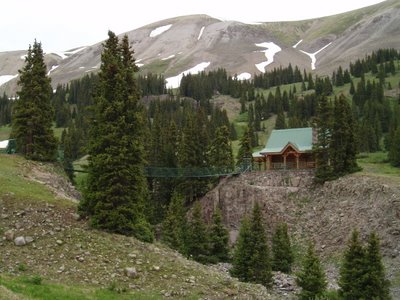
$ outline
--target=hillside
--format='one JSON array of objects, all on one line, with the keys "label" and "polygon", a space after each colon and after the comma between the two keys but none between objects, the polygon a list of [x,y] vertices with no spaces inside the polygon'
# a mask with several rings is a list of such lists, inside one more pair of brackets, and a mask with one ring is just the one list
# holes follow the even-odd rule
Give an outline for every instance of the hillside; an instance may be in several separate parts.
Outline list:
[{"label": "hillside", "polygon": [[250,213],[256,200],[260,205],[264,215],[264,219],[270,235],[274,232],[276,225],[280,222],[286,222],[294,238],[295,248],[301,253],[307,239],[313,240],[316,244],[316,248],[326,265],[333,278],[337,278],[342,253],[353,229],[359,229],[364,240],[371,231],[376,231],[381,239],[381,245],[387,271],[392,284],[392,291],[395,299],[400,298],[400,250],[399,246],[400,222],[400,193],[399,176],[374,175],[361,172],[343,177],[335,181],[327,182],[320,187],[313,184],[312,171],[271,171],[269,172],[253,172],[224,180],[202,199],[203,208],[206,216],[210,217],[216,206],[221,209],[225,224],[229,227],[231,240],[235,240],[238,234],[241,219],[244,214]]},{"label": "hillside", "polygon": [[[33,297],[40,299],[126,299],[130,298],[151,299],[171,298],[176,299],[226,299],[236,297],[240,299],[281,299],[277,290],[266,290],[263,286],[241,283],[216,267],[208,267],[187,259],[159,243],[147,244],[129,237],[102,232],[90,229],[86,221],[80,220],[76,212],[76,201],[71,201],[72,197],[70,187],[57,172],[58,168],[47,164],[29,162],[17,156],[0,155],[0,185],[1,189],[0,198],[0,246],[0,299],[22,299]],[[15,239],[27,245],[15,246]],[[58,196],[53,192],[57,185]]]},{"label": "hillside", "polygon": [[[182,72],[192,69],[192,71],[210,70],[223,67],[231,74],[236,74],[243,78],[248,78],[255,74],[278,66],[297,65],[301,69],[314,70],[320,74],[329,74],[340,65],[345,66],[350,62],[380,48],[400,48],[400,38],[397,33],[400,26],[400,6],[397,0],[388,0],[376,5],[338,15],[304,21],[249,24],[232,21],[223,21],[204,15],[184,16],[157,22],[126,33],[136,54],[137,62],[143,72],[162,73],[169,79],[169,86],[174,87],[179,83],[179,76]],[[67,51],[63,53],[51,53],[46,55],[46,60],[53,87],[98,70],[100,65],[101,41],[97,44]],[[26,51],[0,52],[0,92],[6,91],[10,95],[15,94],[18,70],[24,65],[23,57]],[[27,40],[27,45],[32,42]]]}]

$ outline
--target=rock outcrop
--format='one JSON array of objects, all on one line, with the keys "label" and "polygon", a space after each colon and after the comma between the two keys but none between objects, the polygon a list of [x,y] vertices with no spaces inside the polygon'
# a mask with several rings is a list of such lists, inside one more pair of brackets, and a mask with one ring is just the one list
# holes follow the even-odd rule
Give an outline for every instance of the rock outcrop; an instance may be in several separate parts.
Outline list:
[{"label": "rock outcrop", "polygon": [[292,234],[296,237],[307,237],[314,240],[318,249],[327,255],[335,253],[342,250],[353,229],[359,229],[364,238],[372,231],[376,231],[380,237],[384,256],[395,258],[400,254],[400,190],[399,186],[383,178],[363,176],[358,174],[346,176],[334,181],[327,182],[323,185],[314,185],[312,171],[275,171],[273,172],[253,172],[222,180],[218,186],[207,194],[202,200],[203,211],[209,221],[215,208],[219,207],[222,211],[224,223],[230,230],[231,242],[235,241],[243,215],[251,213],[254,203],[258,202],[262,208],[264,214],[267,231],[271,233],[278,222],[286,222]]}]

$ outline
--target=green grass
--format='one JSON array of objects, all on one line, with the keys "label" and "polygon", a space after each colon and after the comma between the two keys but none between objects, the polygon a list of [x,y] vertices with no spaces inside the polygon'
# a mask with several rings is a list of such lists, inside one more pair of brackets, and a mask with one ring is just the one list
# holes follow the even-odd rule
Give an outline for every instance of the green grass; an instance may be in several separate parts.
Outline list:
[{"label": "green grass", "polygon": [[385,177],[391,177],[400,180],[400,168],[393,167],[388,161],[387,156],[387,152],[376,152],[374,153],[361,153],[358,157],[357,162],[362,168],[361,174],[378,176]]},{"label": "green grass", "polygon": [[[22,201],[26,200],[33,201],[42,201],[51,203],[58,202],[60,203],[60,200],[55,198],[51,191],[42,184],[29,180],[24,177],[29,169],[32,163],[25,160],[21,157],[17,155],[0,154],[0,186],[1,188],[0,199],[5,196],[10,195],[14,198]],[[69,201],[65,201],[65,204],[70,203]]]},{"label": "green grass", "polygon": [[258,150],[259,150],[265,147],[267,139],[268,139],[272,131],[275,127],[276,117],[276,115],[274,115],[269,118],[268,119],[261,122],[261,127],[266,129],[264,131],[258,132],[259,147],[255,148]]},{"label": "green grass", "polygon": [[11,127],[9,126],[0,126],[0,142],[1,140],[5,140],[9,139],[9,136],[11,132]]},{"label": "green grass", "polygon": [[[282,95],[285,90],[289,95],[289,92],[292,88],[292,92],[293,90],[294,85],[296,88],[296,94],[298,94],[298,95],[302,93],[301,88],[302,83],[301,82],[295,83],[280,85],[279,87]],[[256,90],[256,94],[259,93],[263,95],[266,100],[268,99],[268,96],[271,91],[273,95],[275,95],[277,87],[277,86],[267,89],[263,89],[257,88]],[[308,91],[303,92],[306,93],[308,93]]]},{"label": "green grass", "polygon": [[142,67],[141,68],[141,72],[144,73],[163,74],[170,63],[169,60],[156,60]]},{"label": "green grass", "polygon": [[67,286],[65,285],[52,283],[46,280],[36,280],[40,276],[36,276],[26,277],[28,276],[11,277],[2,275],[4,276],[0,276],[0,286],[3,286],[11,292],[17,297],[20,296],[26,297],[30,299],[35,299],[52,300],[56,299],[63,300],[74,300],[78,299],[82,300],[91,299],[101,300],[126,299],[162,299],[161,295],[155,294],[157,293],[132,291],[118,288],[118,285],[107,288],[100,288],[87,286],[71,285]]},{"label": "green grass", "polygon": [[[74,179],[76,188],[80,191],[82,191],[84,187],[87,176],[87,173],[80,172],[76,172],[74,173],[75,177]],[[85,167],[88,163],[88,159],[87,161],[88,156],[86,155],[81,158],[73,162],[73,166],[74,170],[84,170],[84,165]]]},{"label": "green grass", "polygon": [[[8,139],[11,132],[11,126],[1,126],[0,129],[0,140],[4,140]],[[53,127],[54,134],[60,141],[62,132],[65,129],[63,128],[57,128]]]},{"label": "green grass", "polygon": [[61,140],[61,136],[64,129],[65,128],[57,128],[53,127],[53,131],[55,136],[59,141]]}]

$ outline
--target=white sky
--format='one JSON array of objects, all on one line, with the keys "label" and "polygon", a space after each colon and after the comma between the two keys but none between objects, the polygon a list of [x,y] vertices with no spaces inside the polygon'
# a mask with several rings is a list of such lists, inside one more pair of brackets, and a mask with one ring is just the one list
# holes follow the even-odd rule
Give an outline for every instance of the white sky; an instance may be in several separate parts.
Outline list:
[{"label": "white sky", "polygon": [[342,0],[336,1],[314,0],[175,0],[65,0],[3,0],[0,4],[1,13],[0,20],[0,51],[25,50],[36,39],[41,42],[45,52],[66,50],[76,47],[94,44],[107,38],[107,31],[111,30],[118,34],[135,29],[153,22],[168,18],[191,14],[206,14],[224,20],[235,20],[245,22],[261,22],[299,20],[320,17],[339,13],[382,2],[383,0]]}]

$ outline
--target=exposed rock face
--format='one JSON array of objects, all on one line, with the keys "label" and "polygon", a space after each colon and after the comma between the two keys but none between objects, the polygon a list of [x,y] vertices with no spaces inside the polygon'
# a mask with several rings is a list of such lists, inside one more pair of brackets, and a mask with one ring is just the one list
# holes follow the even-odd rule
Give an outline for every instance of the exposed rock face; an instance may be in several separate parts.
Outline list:
[{"label": "exposed rock face", "polygon": [[[267,232],[270,238],[277,223],[282,221],[287,223],[294,243],[301,244],[309,239],[314,241],[319,255],[324,258],[331,288],[338,288],[336,281],[338,276],[338,264],[351,234],[354,229],[358,229],[363,240],[373,231],[377,232],[381,242],[381,248],[389,280],[397,279],[400,262],[400,189],[398,181],[383,177],[372,177],[359,174],[349,175],[322,185],[313,185],[313,173],[304,171],[292,172],[272,171],[274,172],[256,172],[244,174],[222,180],[218,186],[207,194],[202,200],[203,211],[209,222],[215,208],[219,207],[222,212],[224,222],[230,232],[231,243],[236,240],[242,216],[251,213],[254,203],[258,202],[262,209]],[[400,298],[400,291],[398,287],[393,287],[392,291],[395,299]],[[336,263],[328,263],[328,258],[333,259]]]},{"label": "exposed rock face", "polygon": [[400,253],[399,237],[400,233],[400,189],[398,185],[387,181],[383,178],[362,176],[357,174],[348,176],[317,186],[313,184],[313,173],[309,171],[276,171],[272,172],[256,172],[244,174],[240,176],[225,179],[202,199],[203,209],[209,221],[215,208],[219,207],[222,212],[224,222],[230,231],[232,243],[236,238],[242,216],[251,211],[256,200],[261,206],[264,214],[267,231],[271,233],[277,223],[283,221],[288,223],[290,231],[295,237],[308,237],[314,240],[318,249],[323,253],[328,255],[342,250],[353,229],[359,229],[364,239],[374,229],[381,238],[383,254],[389,257],[398,257]]},{"label": "exposed rock face", "polygon": [[283,221],[294,224],[293,213],[296,209],[296,205],[291,201],[284,200],[290,198],[299,193],[303,193],[309,188],[313,186],[313,171],[309,170],[303,171],[289,171],[257,172],[247,173],[237,177],[232,177],[224,180],[214,189],[205,196],[202,201],[204,211],[207,219],[211,220],[212,215],[215,208],[219,207],[222,212],[224,221],[230,230],[231,243],[235,241],[238,233],[241,219],[245,214],[251,214],[255,202],[259,202],[265,215],[265,219],[268,231],[278,222]]}]

